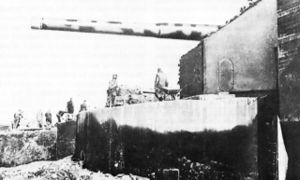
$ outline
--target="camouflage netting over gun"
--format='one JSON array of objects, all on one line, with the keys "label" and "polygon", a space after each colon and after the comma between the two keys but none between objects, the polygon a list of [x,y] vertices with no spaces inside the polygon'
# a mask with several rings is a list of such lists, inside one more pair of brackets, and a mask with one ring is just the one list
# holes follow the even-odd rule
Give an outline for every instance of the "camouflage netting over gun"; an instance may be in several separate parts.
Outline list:
[{"label": "camouflage netting over gun", "polygon": [[182,98],[200,94],[204,93],[203,92],[203,41],[201,41],[198,46],[191,50],[186,54],[181,57],[179,65],[179,83],[181,91],[180,97]]}]

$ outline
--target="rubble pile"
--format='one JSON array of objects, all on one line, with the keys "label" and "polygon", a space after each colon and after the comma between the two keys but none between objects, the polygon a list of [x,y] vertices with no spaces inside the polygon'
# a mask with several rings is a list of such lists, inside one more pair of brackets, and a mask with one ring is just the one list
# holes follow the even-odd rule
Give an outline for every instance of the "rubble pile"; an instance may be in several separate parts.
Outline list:
[{"label": "rubble pile", "polygon": [[154,94],[146,94],[141,91],[141,89],[137,88],[129,88],[123,85],[121,85],[118,91],[115,101],[116,101],[115,103],[116,105],[133,104],[143,103],[148,102],[152,102],[156,100]]},{"label": "rubble pile", "polygon": [[9,167],[29,163],[34,161],[43,160],[51,160],[55,159],[56,155],[56,146],[55,148],[56,140],[56,129],[51,130],[46,130],[24,131],[18,131],[0,132],[0,166]]},{"label": "rubble pile", "polygon": [[205,163],[193,162],[185,157],[181,157],[183,158],[178,159],[179,165],[180,175],[182,179],[189,180],[230,180],[251,179],[257,179],[257,173],[250,173],[248,177],[243,177],[238,173],[231,167],[222,163],[215,161],[209,161]]},{"label": "rubble pile", "polygon": [[81,162],[75,162],[71,160],[71,156],[67,157],[57,161],[43,161],[35,162],[25,165],[23,165],[11,168],[0,168],[0,179],[7,180],[13,179],[14,180],[25,180],[29,179],[34,180],[100,180],[98,179],[105,180],[148,180],[148,178],[138,177],[140,176],[120,174],[116,176],[113,176],[109,174],[105,174],[100,172],[93,172],[86,169],[81,169]]}]

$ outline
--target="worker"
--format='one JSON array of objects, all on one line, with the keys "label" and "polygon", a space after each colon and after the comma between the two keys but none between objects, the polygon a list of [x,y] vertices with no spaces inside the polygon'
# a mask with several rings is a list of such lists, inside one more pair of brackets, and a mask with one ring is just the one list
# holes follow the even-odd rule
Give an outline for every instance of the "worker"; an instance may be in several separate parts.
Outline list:
[{"label": "worker", "polygon": [[86,111],[87,111],[87,102],[85,99],[81,105],[80,104],[80,108],[79,112]]},{"label": "worker", "polygon": [[118,88],[117,79],[117,74],[115,74],[112,76],[112,80],[109,82],[109,86],[107,92],[107,100],[106,107],[111,107],[115,105],[115,98],[117,95],[119,87]]},{"label": "worker", "polygon": [[61,110],[57,112],[59,113],[56,114],[58,120],[58,124],[59,123],[66,121],[63,119],[64,114],[68,112],[66,112]]},{"label": "worker", "polygon": [[23,118],[23,111],[19,109],[15,114],[14,112],[14,119],[12,123],[12,129],[18,129],[20,125],[20,123]]},{"label": "worker", "polygon": [[49,128],[53,127],[52,126],[52,114],[50,110],[48,110],[45,114],[46,127]]},{"label": "worker", "polygon": [[43,118],[44,114],[43,114],[42,110],[39,110],[36,115],[36,118],[38,125],[39,128],[43,128],[44,126]]},{"label": "worker", "polygon": [[67,103],[67,112],[71,114],[75,113],[74,112],[74,106],[72,98],[70,98],[70,99]]},{"label": "worker", "polygon": [[164,89],[168,87],[168,82],[167,77],[163,72],[161,68],[159,68],[158,67],[157,72],[155,79],[154,87],[155,91],[155,95],[159,100],[160,101],[161,101],[165,100],[166,94],[164,90]]}]

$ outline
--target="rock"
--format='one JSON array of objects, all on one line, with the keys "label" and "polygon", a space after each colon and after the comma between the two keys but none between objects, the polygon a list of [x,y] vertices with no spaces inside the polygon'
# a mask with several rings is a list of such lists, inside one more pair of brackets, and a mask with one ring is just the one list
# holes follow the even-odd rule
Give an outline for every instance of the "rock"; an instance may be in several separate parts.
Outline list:
[{"label": "rock", "polygon": [[0,133],[0,166],[10,167],[27,163],[40,160],[51,160],[55,159],[56,153],[55,147],[56,141],[56,130],[45,130],[47,131],[39,130],[34,131],[12,131],[5,133]]},{"label": "rock", "polygon": [[125,175],[121,177],[121,180],[132,180],[134,179],[129,176],[129,175]]}]

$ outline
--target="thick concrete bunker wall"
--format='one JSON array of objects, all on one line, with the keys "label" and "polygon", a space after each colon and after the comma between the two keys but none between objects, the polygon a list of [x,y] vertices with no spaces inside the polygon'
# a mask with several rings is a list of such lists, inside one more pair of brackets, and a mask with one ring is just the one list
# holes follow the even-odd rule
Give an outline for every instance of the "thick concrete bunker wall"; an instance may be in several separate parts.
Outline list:
[{"label": "thick concrete bunker wall", "polygon": [[[257,105],[257,98],[235,98],[229,95],[226,98],[215,95],[207,95],[205,96],[200,96],[200,100],[184,100],[168,102],[154,103],[149,103],[112,108],[108,108],[97,111],[82,113],[78,116],[76,135],[76,146],[74,159],[83,159],[85,168],[96,170],[100,170],[106,172],[116,173],[120,172],[131,173],[150,177],[153,172],[158,174],[159,169],[174,167],[179,168],[181,173],[181,179],[186,179],[190,176],[189,171],[182,161],[193,162],[194,164],[202,164],[196,172],[205,174],[204,179],[219,179],[223,175],[228,179],[237,179],[248,177],[258,178],[258,153]],[[214,169],[209,171],[203,169],[208,168]]]},{"label": "thick concrete bunker wall", "polygon": [[276,55],[274,49],[277,45],[277,31],[276,0],[262,0],[253,7],[229,24],[224,27],[220,30],[204,40],[204,93],[217,93],[221,88],[220,87],[223,76],[221,62],[225,60],[233,65],[227,69],[232,72],[232,77],[225,77],[225,81],[228,81],[230,87],[224,91],[239,91],[262,90],[270,90],[276,88]]},{"label": "thick concrete bunker wall", "polygon": [[300,81],[300,21],[300,0],[278,0],[278,34],[279,50],[278,57],[279,65],[278,63],[279,77],[280,105],[280,113],[282,120],[288,120],[299,121],[300,117],[300,112],[299,108],[300,102],[300,85],[299,87]]},{"label": "thick concrete bunker wall", "polygon": [[67,156],[71,155],[74,153],[75,145],[75,141],[76,125],[75,121],[71,120],[73,121],[67,121],[63,123],[59,123],[57,126],[57,134],[56,149],[56,153],[57,159],[63,158]]},{"label": "thick concrete bunker wall", "polygon": [[279,89],[280,107],[280,116],[282,121],[281,124],[283,137],[288,157],[288,169],[286,175],[286,180],[300,179],[300,169],[299,165],[300,159],[299,143],[300,131],[300,123],[299,125],[300,112],[299,108],[300,102],[300,88],[299,84],[300,78],[300,27],[300,0],[278,0],[278,41],[279,45],[278,52]]}]

